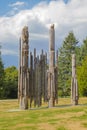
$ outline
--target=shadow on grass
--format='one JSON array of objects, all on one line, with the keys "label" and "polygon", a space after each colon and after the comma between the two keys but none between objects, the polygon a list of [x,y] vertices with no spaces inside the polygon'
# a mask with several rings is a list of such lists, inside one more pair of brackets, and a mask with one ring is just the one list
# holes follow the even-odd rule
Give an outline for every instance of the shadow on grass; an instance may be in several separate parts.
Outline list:
[{"label": "shadow on grass", "polygon": [[74,105],[70,104],[64,105],[57,105],[53,107],[48,108],[50,107],[46,106],[42,107],[30,108],[25,110],[17,109],[13,109],[9,110],[9,112],[13,112],[18,111],[16,112],[21,111],[34,110],[38,110],[49,109],[47,108],[51,109],[50,108],[52,109],[57,108],[68,108],[74,106],[74,107],[77,106],[87,106],[87,102],[86,104],[82,104]]}]

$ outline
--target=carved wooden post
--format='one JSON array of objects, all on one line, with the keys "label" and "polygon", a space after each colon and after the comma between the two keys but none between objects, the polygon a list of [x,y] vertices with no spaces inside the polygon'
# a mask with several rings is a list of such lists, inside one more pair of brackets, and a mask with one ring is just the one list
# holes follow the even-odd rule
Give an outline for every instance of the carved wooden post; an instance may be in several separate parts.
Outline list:
[{"label": "carved wooden post", "polygon": [[34,108],[36,105],[36,64],[37,60],[36,55],[36,49],[34,47],[34,79],[33,77],[34,83],[33,81],[34,88],[33,86],[34,90]]},{"label": "carved wooden post", "polygon": [[39,58],[38,65],[38,108],[41,104],[41,86],[42,88],[41,83],[41,63]]},{"label": "carved wooden post", "polygon": [[58,105],[58,49],[56,52],[56,60],[55,73],[55,96],[56,102]]},{"label": "carved wooden post", "polygon": [[73,105],[78,105],[78,88],[76,76],[76,59],[75,54],[72,54],[72,74],[71,87],[71,100]]},{"label": "carved wooden post", "polygon": [[19,57],[18,70],[18,102],[20,98],[20,82],[21,70],[21,39],[20,37],[19,44]]},{"label": "carved wooden post", "polygon": [[44,67],[44,56],[43,51],[42,49],[41,58],[41,80],[42,92],[43,100],[44,98],[44,70],[45,72]]},{"label": "carved wooden post", "polygon": [[32,103],[34,94],[33,83],[33,56],[31,51],[30,54],[30,83],[29,87],[30,99],[30,109],[32,107]]},{"label": "carved wooden post", "polygon": [[55,106],[55,97],[54,99],[55,95],[55,71],[54,73],[55,65],[55,34],[54,25],[51,25],[50,30],[50,42],[49,55],[49,66],[48,79],[48,93],[49,103],[49,107],[51,107]]},{"label": "carved wooden post", "polygon": [[38,69],[39,60],[39,56],[37,56],[36,61],[36,83],[35,88],[36,86],[36,105],[38,105],[38,78],[39,76],[38,71],[39,67]]},{"label": "carved wooden post", "polygon": [[44,68],[44,81],[45,83],[44,84],[45,88],[44,97],[45,95],[44,100],[46,103],[47,101],[47,53],[45,53],[44,58],[45,62],[44,60],[45,63]]},{"label": "carved wooden post", "polygon": [[18,90],[20,94],[19,96],[20,108],[21,109],[28,109],[28,94],[29,80],[28,64],[28,48],[29,50],[28,41],[28,36],[29,38],[28,32],[28,28],[29,27],[25,26],[22,31],[22,33],[21,42],[22,46],[20,46],[20,63],[21,61],[20,66],[20,77],[19,75],[20,79],[19,83],[20,89],[21,90]]}]

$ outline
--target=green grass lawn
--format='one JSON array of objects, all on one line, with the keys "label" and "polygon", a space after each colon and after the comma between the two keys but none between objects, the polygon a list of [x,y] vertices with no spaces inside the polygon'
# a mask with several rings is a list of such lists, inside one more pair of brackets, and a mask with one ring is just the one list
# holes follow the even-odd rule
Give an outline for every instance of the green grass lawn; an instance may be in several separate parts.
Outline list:
[{"label": "green grass lawn", "polygon": [[[0,100],[0,130],[87,130],[87,98],[80,98],[79,101],[79,105],[77,106],[71,106],[70,103],[70,99],[68,98],[60,98],[59,101],[59,105],[54,108],[49,108],[43,107],[43,108],[27,110],[23,111],[19,111],[18,102],[17,100]],[[18,111],[13,111],[16,110]]]}]

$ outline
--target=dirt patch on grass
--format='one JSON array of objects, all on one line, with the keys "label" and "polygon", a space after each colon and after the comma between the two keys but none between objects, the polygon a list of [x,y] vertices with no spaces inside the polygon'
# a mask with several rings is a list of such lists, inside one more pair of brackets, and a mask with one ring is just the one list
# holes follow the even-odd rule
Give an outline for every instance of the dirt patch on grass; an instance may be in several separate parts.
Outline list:
[{"label": "dirt patch on grass", "polygon": [[23,128],[21,127],[26,128],[28,126],[32,126],[32,124],[29,124],[22,123],[18,124],[14,126],[12,126],[12,129],[17,129],[15,128],[19,129],[17,128]]},{"label": "dirt patch on grass", "polygon": [[84,126],[82,126],[80,122],[70,122],[67,124],[67,128],[70,130],[87,130],[87,128],[84,128]]},{"label": "dirt patch on grass", "polygon": [[56,116],[55,117],[59,119],[63,119],[61,120],[71,118],[75,116],[75,117],[79,117],[83,115],[85,112],[80,112],[74,113],[70,112],[72,113],[68,113],[62,114],[62,113]]},{"label": "dirt patch on grass", "polygon": [[55,130],[55,126],[53,125],[51,125],[47,123],[42,123],[38,125],[38,130]]}]

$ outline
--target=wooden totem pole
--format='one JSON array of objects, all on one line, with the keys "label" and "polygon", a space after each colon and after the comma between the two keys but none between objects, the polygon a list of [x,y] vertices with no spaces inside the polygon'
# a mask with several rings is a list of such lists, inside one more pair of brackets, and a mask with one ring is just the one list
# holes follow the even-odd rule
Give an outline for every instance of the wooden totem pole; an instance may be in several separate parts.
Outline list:
[{"label": "wooden totem pole", "polygon": [[71,101],[73,105],[78,105],[78,97],[79,99],[78,94],[78,87],[76,75],[76,58],[75,54],[72,54],[72,74],[71,87]]},{"label": "wooden totem pole", "polygon": [[19,55],[19,78],[18,87],[18,91],[19,101],[20,109],[28,109],[28,98],[29,84],[29,77],[28,62],[28,52],[29,54],[28,49],[29,49],[28,42],[28,36],[29,38],[28,32],[28,28],[29,27],[25,26],[22,31],[22,35],[20,40]]},{"label": "wooden totem pole", "polygon": [[55,34],[54,25],[51,25],[50,30],[50,39],[49,43],[50,41],[49,46],[49,63],[48,78],[48,99],[49,101],[48,106],[51,107],[55,106],[55,96],[56,90],[55,92],[56,88],[55,77],[56,79],[55,75],[56,77],[55,64]]}]

